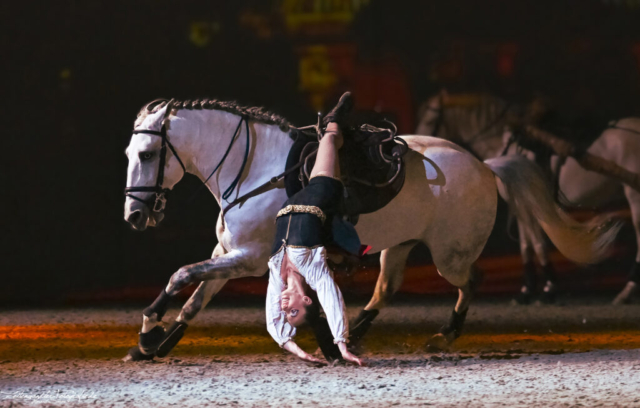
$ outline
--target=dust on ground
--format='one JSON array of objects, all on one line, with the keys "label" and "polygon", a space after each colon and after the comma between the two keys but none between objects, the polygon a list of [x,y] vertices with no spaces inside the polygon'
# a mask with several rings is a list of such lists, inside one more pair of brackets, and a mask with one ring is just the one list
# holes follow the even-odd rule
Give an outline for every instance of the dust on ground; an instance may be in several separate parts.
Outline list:
[{"label": "dust on ground", "polygon": [[[338,406],[342,407],[369,406],[590,406],[601,405],[640,406],[640,341],[639,304],[612,308],[605,299],[583,300],[552,306],[514,306],[504,302],[482,302],[472,305],[463,335],[449,351],[436,353],[425,351],[424,344],[448,318],[453,303],[403,304],[384,309],[363,345],[363,355],[369,363],[368,367],[335,366],[319,368],[308,366],[283,353],[268,336],[264,327],[264,311],[260,304],[207,309],[187,331],[184,339],[168,358],[151,362],[125,363],[120,359],[135,342],[141,316],[138,308],[6,311],[0,315],[0,406],[279,406]],[[301,346],[312,351],[316,346],[307,332],[299,334]],[[353,318],[360,309],[361,305],[348,309]]]}]

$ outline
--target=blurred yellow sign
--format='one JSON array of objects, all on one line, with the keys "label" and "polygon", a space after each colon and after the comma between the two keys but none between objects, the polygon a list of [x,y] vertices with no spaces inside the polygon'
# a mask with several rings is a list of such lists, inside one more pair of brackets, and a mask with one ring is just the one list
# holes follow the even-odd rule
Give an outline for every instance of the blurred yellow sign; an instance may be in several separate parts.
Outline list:
[{"label": "blurred yellow sign", "polygon": [[323,109],[326,97],[332,92],[333,88],[337,81],[337,77],[332,67],[332,63],[326,46],[310,46],[305,48],[299,63],[299,79],[300,77],[299,89],[309,94],[312,107],[317,111],[321,111]]}]

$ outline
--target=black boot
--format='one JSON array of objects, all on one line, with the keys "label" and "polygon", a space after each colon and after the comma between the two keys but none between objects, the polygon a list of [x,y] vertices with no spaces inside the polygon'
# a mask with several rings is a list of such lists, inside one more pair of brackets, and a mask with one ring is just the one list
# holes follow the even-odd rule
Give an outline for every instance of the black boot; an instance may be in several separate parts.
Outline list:
[{"label": "black boot", "polygon": [[464,323],[465,322],[468,309],[460,313],[456,312],[454,308],[451,315],[448,323],[440,328],[439,333],[447,337],[449,334],[453,334],[453,338],[456,339],[461,335]]},{"label": "black boot", "polygon": [[350,339],[349,346],[351,348],[356,347],[364,336],[368,331],[372,324],[372,322],[379,313],[379,310],[375,309],[369,310],[365,310],[363,309],[357,317],[351,326],[349,341]]},{"label": "black boot", "polygon": [[148,356],[153,356],[156,352],[165,335],[165,331],[163,327],[159,326],[155,326],[155,327],[146,333],[139,332],[139,340],[138,347],[141,353]]},{"label": "black boot", "polygon": [[171,296],[167,294],[166,290],[164,288],[158,297],[157,297],[151,305],[143,310],[143,316],[151,317],[154,313],[157,314],[157,319],[159,323],[166,312],[168,305],[169,301],[171,300]]},{"label": "black boot", "polygon": [[337,360],[342,360],[342,355],[337,345],[333,341],[333,336],[327,321],[324,317],[320,317],[311,324],[311,326],[319,346],[326,360],[330,362]]},{"label": "black boot", "polygon": [[346,117],[353,107],[353,100],[350,92],[345,92],[341,97],[337,104],[328,114],[323,117],[322,123],[325,127],[332,122],[336,122],[342,128],[344,124]]}]

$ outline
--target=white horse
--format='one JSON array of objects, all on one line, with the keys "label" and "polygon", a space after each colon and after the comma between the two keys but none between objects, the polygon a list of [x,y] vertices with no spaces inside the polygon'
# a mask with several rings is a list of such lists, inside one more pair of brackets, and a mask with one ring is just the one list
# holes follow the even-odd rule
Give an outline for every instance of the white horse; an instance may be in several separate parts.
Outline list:
[{"label": "white horse", "polygon": [[[443,92],[428,99],[423,105],[419,115],[418,134],[433,134],[463,145],[483,160],[505,154],[513,155],[524,152],[531,160],[535,157],[533,153],[515,145],[507,146],[510,135],[505,129],[506,111],[510,107],[501,99],[489,96],[472,97],[461,95],[451,95]],[[554,156],[551,161],[551,173],[559,171],[558,188],[571,204],[577,207],[597,208],[626,199],[631,209],[632,219],[636,234],[638,249],[628,283],[615,299],[614,304],[627,302],[640,283],[640,192],[621,182],[581,167],[574,158],[568,157],[563,166],[558,157]],[[640,118],[627,118],[618,121],[603,132],[587,150],[591,154],[607,159],[632,172],[640,173]],[[521,292],[526,295],[532,294],[536,285],[536,275],[533,257],[534,252],[545,272],[545,282],[543,297],[555,291],[555,275],[549,259],[543,235],[535,224],[518,220],[521,251],[525,268],[525,282]],[[526,301],[527,295],[520,298]]]},{"label": "white horse", "polygon": [[[163,192],[178,183],[185,171],[195,175],[206,184],[222,210],[216,229],[218,242],[211,259],[183,267],[173,274],[163,294],[144,312],[141,339],[148,333],[154,347],[158,346],[157,336],[171,337],[172,328],[165,333],[159,324],[169,298],[191,283],[199,285],[182,309],[174,324],[184,328],[229,279],[265,274],[275,228],[274,217],[287,197],[283,184],[279,182],[265,192],[224,213],[228,203],[222,195],[238,182],[229,201],[261,185],[284,170],[286,159],[293,142],[288,133],[289,125],[283,118],[256,108],[245,108],[233,103],[210,100],[191,102],[170,101],[170,112],[166,101],[151,103],[141,110],[135,123],[134,134],[126,151],[129,160],[127,182],[129,189],[125,204],[125,218],[137,231],[157,225],[162,218]],[[507,191],[541,221],[546,231],[573,255],[586,254],[586,260],[599,258],[612,238],[612,232],[591,232],[564,221],[557,212],[542,176],[530,162],[519,157],[500,158],[482,163],[456,144],[442,139],[422,136],[403,136],[411,149],[405,157],[406,177],[403,189],[387,206],[374,213],[361,215],[356,228],[362,242],[371,246],[372,253],[381,252],[382,267],[374,295],[366,310],[378,310],[400,285],[406,258],[417,242],[428,245],[440,274],[460,290],[454,311],[463,317],[436,338],[450,343],[459,334],[471,295],[470,278],[474,262],[480,254],[494,225],[497,203],[496,174],[500,177]],[[154,348],[143,347],[145,353],[153,357]]]}]

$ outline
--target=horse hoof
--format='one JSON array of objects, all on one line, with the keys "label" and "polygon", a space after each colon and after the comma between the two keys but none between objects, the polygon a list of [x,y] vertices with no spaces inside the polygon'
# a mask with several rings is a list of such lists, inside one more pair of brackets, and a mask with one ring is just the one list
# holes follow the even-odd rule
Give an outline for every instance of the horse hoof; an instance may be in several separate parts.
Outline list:
[{"label": "horse hoof", "polygon": [[612,303],[615,306],[624,304],[628,304],[631,302],[631,298],[633,294],[637,289],[638,285],[634,282],[630,281],[620,293],[615,298]]},{"label": "horse hoof", "polygon": [[177,344],[183,336],[188,324],[184,322],[175,321],[166,332],[166,334],[157,349],[156,354],[159,357],[165,357]]},{"label": "horse hoof", "polygon": [[453,342],[454,339],[452,335],[445,335],[441,333],[438,333],[431,338],[428,342],[426,348],[430,352],[434,352],[447,351]]},{"label": "horse hoof", "polygon": [[145,355],[153,355],[155,354],[165,335],[165,331],[163,327],[159,326],[156,326],[148,332],[139,334],[139,341],[138,346],[141,353]]},{"label": "horse hoof", "polygon": [[154,354],[143,354],[139,349],[139,347],[132,347],[128,352],[126,356],[122,359],[123,361],[127,362],[134,361],[132,362],[141,361],[148,361],[153,359],[154,358]]}]

